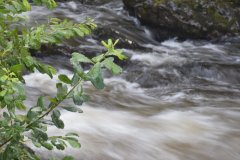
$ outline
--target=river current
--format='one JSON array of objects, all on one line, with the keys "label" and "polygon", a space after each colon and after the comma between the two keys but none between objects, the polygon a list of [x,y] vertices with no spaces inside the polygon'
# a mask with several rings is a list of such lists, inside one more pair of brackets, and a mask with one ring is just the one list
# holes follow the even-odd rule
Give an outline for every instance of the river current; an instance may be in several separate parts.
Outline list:
[{"label": "river current", "polygon": [[[240,48],[240,44],[232,42],[213,43],[205,41],[197,41],[187,40],[181,43],[175,39],[170,39],[163,42],[157,42],[152,38],[152,34],[146,27],[141,25],[134,17],[129,16],[120,0],[116,0],[102,5],[86,5],[76,2],[59,3],[59,7],[53,11],[49,11],[42,7],[33,7],[33,11],[27,14],[29,18],[29,23],[36,21],[40,23],[46,21],[48,16],[65,17],[80,22],[87,17],[93,17],[100,27],[111,30],[127,38],[130,43],[136,43],[139,47],[121,47],[130,59],[122,64],[124,73],[119,76],[112,77],[107,74],[105,80],[106,88],[102,90],[95,90],[89,83],[85,83],[85,91],[91,95],[91,100],[81,107],[84,113],[78,114],[62,111],[62,117],[66,126],[64,130],[59,130],[54,127],[49,127],[48,134],[63,134],[70,131],[76,132],[80,135],[81,149],[75,149],[69,148],[64,151],[48,151],[41,149],[36,149],[37,154],[41,155],[43,160],[53,156],[59,158],[65,155],[72,155],[78,160],[240,160],[240,154]],[[55,87],[56,77],[52,79],[45,75],[34,73],[25,76],[28,99],[27,104],[33,105],[38,95],[53,95],[56,91]],[[71,76],[72,74],[68,56],[54,54],[38,58],[44,62],[48,63],[58,68],[58,74],[63,73]],[[81,51],[85,49],[89,52],[97,52],[102,50],[99,39],[93,36],[87,38],[84,42],[76,40],[73,45]],[[63,102],[67,105],[71,102]]]}]

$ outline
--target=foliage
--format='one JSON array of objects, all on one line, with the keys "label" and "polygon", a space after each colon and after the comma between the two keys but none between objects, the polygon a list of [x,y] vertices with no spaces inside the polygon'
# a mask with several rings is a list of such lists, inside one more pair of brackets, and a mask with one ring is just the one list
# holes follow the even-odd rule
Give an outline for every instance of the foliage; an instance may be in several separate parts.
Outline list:
[{"label": "foliage", "polygon": [[[35,106],[25,106],[24,102],[27,98],[25,94],[23,72],[35,72],[36,70],[43,74],[47,74],[52,78],[56,73],[56,69],[51,66],[41,63],[31,56],[29,49],[39,50],[42,44],[54,44],[61,43],[63,40],[75,37],[83,37],[89,35],[96,26],[93,21],[89,19],[82,23],[77,23],[67,20],[62,20],[55,18],[51,18],[48,23],[40,26],[29,28],[25,27],[24,22],[24,17],[21,13],[26,12],[31,10],[31,4],[26,0],[0,0],[0,79],[0,105],[1,109],[0,116],[0,159],[5,160],[37,160],[40,158],[23,143],[30,140],[36,147],[43,147],[49,150],[55,149],[64,150],[69,145],[75,148],[79,148],[78,135],[75,133],[70,133],[63,135],[48,136],[47,132],[47,128],[49,124],[49,117],[53,125],[60,129],[64,129],[64,123],[61,119],[61,110],[65,109],[66,111],[82,113],[82,110],[78,107],[87,100],[88,96],[85,94],[82,86],[84,81],[90,81],[96,88],[101,89],[105,86],[102,75],[102,69],[106,68],[114,74],[118,74],[123,71],[118,65],[114,63],[113,58],[115,56],[122,60],[126,58],[123,54],[121,50],[114,50],[117,41],[113,43],[111,39],[107,42],[101,42],[107,51],[93,58],[91,58],[79,53],[73,53],[70,61],[74,69],[74,74],[72,78],[65,75],[58,75],[59,83],[56,84],[57,89],[57,93],[55,97],[48,97],[40,96],[37,101]],[[44,5],[51,10],[57,6],[54,0],[33,0],[34,5]],[[72,99],[76,106],[60,106],[65,99]],[[93,67],[87,72],[84,71],[81,66],[82,63],[87,63]],[[73,157],[66,156],[64,160],[69,160]],[[18,110],[24,110],[23,114],[19,114]]]}]

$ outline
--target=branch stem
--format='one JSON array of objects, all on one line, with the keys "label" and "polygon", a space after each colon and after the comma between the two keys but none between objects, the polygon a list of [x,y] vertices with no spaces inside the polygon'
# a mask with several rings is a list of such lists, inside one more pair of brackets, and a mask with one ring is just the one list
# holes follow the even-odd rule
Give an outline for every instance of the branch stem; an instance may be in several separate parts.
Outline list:
[{"label": "branch stem", "polygon": [[[30,128],[31,128],[31,125],[38,121],[46,116],[64,101],[69,95],[82,81],[80,79],[71,89],[64,97],[57,101],[59,102],[55,103],[50,103],[49,105],[49,109],[39,117],[33,121],[28,124],[25,128],[25,129]],[[0,145],[0,149],[9,142],[13,139],[13,134],[12,136],[1,144]]]}]

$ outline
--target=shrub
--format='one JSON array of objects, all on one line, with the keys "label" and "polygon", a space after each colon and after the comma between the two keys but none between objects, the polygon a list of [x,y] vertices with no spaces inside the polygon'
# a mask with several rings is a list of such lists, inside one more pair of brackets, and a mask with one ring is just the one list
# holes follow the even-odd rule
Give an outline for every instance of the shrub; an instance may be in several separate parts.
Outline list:
[{"label": "shrub", "polygon": [[[68,20],[61,20],[57,18],[51,18],[47,24],[40,25],[36,27],[28,28],[24,26],[25,19],[22,13],[31,10],[31,4],[26,0],[0,0],[0,83],[0,105],[1,109],[0,118],[0,159],[5,160],[35,160],[40,158],[23,143],[28,139],[37,147],[43,147],[49,150],[56,148],[60,150],[64,150],[68,144],[75,148],[79,148],[78,135],[75,133],[69,133],[65,135],[60,135],[48,136],[47,131],[48,124],[46,118],[49,114],[51,119],[51,124],[60,129],[64,129],[64,123],[61,119],[61,110],[64,109],[71,112],[81,112],[80,106],[87,100],[87,95],[85,94],[82,86],[84,81],[89,81],[98,89],[104,89],[104,83],[101,69],[105,68],[109,70],[114,74],[118,74],[123,71],[118,65],[114,63],[114,56],[122,60],[126,58],[121,51],[114,48],[117,43],[110,40],[101,43],[106,48],[106,52],[95,57],[91,58],[79,53],[73,53],[70,61],[74,68],[73,75],[71,78],[63,74],[58,76],[59,81],[56,85],[57,93],[55,97],[40,96],[37,101],[35,106],[25,106],[24,102],[27,98],[25,94],[23,73],[26,71],[30,72],[34,72],[38,71],[43,74],[47,74],[52,78],[56,73],[56,69],[53,67],[40,62],[32,57],[29,50],[39,50],[42,44],[56,44],[73,37],[83,37],[89,35],[96,26],[92,20],[88,19],[84,22],[78,24]],[[50,9],[54,9],[57,5],[54,0],[33,0],[33,5],[44,5]],[[76,106],[60,106],[65,99],[72,99]],[[89,71],[85,72],[80,65],[87,62],[91,67]],[[24,114],[19,114],[18,110],[25,110]],[[73,157],[65,157],[65,160],[69,160]]]}]

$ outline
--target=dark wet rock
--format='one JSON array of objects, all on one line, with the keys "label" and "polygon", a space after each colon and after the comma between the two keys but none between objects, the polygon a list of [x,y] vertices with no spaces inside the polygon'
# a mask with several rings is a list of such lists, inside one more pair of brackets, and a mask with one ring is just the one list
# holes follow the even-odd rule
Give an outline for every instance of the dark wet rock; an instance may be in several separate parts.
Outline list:
[{"label": "dark wet rock", "polygon": [[196,86],[203,83],[210,85],[212,84],[216,85],[217,84],[223,85],[224,84],[231,84],[235,85],[240,83],[240,67],[239,63],[235,62],[229,63],[216,62],[212,63],[212,62],[193,61],[189,61],[184,64],[166,64],[155,67],[144,66],[141,62],[131,62],[124,70],[128,71],[125,77],[128,81],[138,83],[141,87],[146,88],[163,87],[171,85],[176,85],[176,84],[184,86],[190,85],[192,86]]},{"label": "dark wet rock", "polygon": [[[113,0],[75,0],[73,1],[77,1],[84,4],[91,5],[102,5],[107,3]],[[67,2],[70,0],[56,0],[56,2]]]},{"label": "dark wet rock", "polygon": [[132,38],[131,37],[127,37],[126,34],[124,34],[113,28],[109,28],[106,26],[98,26],[93,32],[91,36],[83,38],[77,38],[71,39],[66,41],[61,44],[55,45],[44,45],[42,46],[40,51],[36,51],[32,50],[31,53],[36,56],[39,57],[49,55],[61,55],[70,56],[74,52],[78,52],[86,55],[90,57],[93,57],[97,55],[106,51],[101,44],[101,41],[106,41],[110,38],[113,40],[119,39],[119,41],[116,47],[121,49],[123,48],[127,49],[140,50],[152,50],[149,48],[143,47],[133,40],[128,40]]},{"label": "dark wet rock", "polygon": [[151,28],[151,29],[155,34],[156,39],[162,40],[174,37],[178,37],[180,39],[204,39],[213,40],[239,35],[240,31],[240,2],[237,0],[226,1],[224,0],[214,0],[210,1],[204,0],[191,0],[187,1],[171,0],[123,0],[124,3],[127,9],[134,15],[144,24]]},{"label": "dark wet rock", "polygon": [[159,72],[158,67],[156,68],[152,68],[148,66],[141,66],[143,65],[139,62],[132,62],[125,68],[123,69],[127,71],[127,73],[125,76],[125,78],[129,81],[133,83],[138,83],[141,87],[146,88],[152,88],[160,86],[167,86],[171,84],[177,83],[183,81],[183,78],[182,78],[175,74],[172,67],[167,67],[169,71],[167,72]]},{"label": "dark wet rock", "polygon": [[80,0],[81,3],[91,5],[100,5],[108,3],[113,0]]},{"label": "dark wet rock", "polygon": [[144,49],[143,47],[133,40],[129,40],[131,39],[131,37],[127,37],[125,34],[123,34],[116,29],[112,28],[114,27],[102,26],[98,26],[98,28],[94,31],[93,38],[97,40],[103,40],[105,41],[110,38],[114,40],[119,39],[119,41],[117,47],[119,48],[136,49]]},{"label": "dark wet rock", "polygon": [[94,44],[84,39],[72,39],[70,40],[63,42],[65,43],[54,45],[43,45],[39,51],[32,50],[31,53],[35,56],[39,57],[43,57],[49,55],[58,55],[71,56],[72,53],[75,52],[81,53],[88,56],[89,57],[93,57],[100,53],[104,52],[104,49],[101,47],[90,47]]}]

